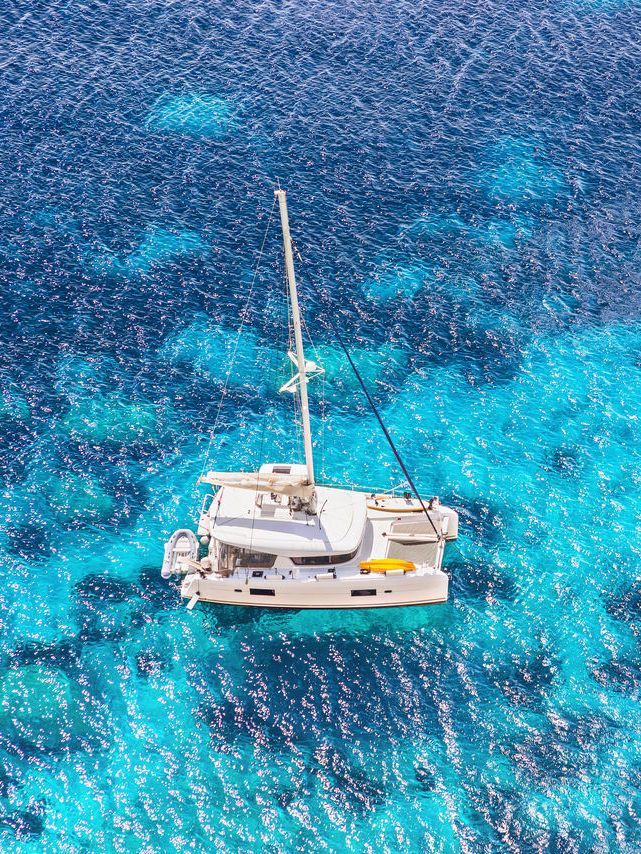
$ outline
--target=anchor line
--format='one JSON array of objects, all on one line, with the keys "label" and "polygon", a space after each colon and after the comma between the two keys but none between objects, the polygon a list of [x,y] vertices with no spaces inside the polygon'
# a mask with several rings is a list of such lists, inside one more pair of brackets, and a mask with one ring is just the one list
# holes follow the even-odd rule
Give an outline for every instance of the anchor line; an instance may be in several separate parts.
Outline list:
[{"label": "anchor line", "polygon": [[[374,401],[371,396],[333,319],[332,309],[329,299],[312,282],[311,285],[316,294],[327,309],[326,318],[343,351],[367,401],[378,422],[385,437],[412,491],[419,502],[439,542],[442,540],[442,534],[437,529],[394,442],[384,422]],[[296,249],[299,259],[301,258],[300,253]]]}]

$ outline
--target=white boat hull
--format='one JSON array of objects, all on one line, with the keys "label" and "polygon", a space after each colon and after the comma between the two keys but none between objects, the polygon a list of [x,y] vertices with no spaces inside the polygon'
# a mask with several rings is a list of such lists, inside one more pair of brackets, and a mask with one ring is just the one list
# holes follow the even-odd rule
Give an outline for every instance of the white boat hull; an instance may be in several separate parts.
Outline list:
[{"label": "white boat hull", "polygon": [[[178,561],[174,575],[185,575],[180,584],[181,595],[188,600],[190,609],[200,602],[266,608],[297,609],[352,609],[434,604],[447,602],[449,578],[441,569],[446,543],[458,535],[458,513],[433,499],[425,503],[406,495],[379,495],[323,485],[315,486],[316,513],[301,508],[289,497],[280,493],[261,493],[237,486],[237,482],[204,499],[198,527],[201,560]],[[299,467],[270,464],[263,467],[253,479],[270,477],[274,469],[288,469],[288,475],[299,476]]]},{"label": "white boat hull", "polygon": [[373,573],[363,575],[356,571],[339,577],[324,576],[299,579],[266,576],[261,579],[232,577],[228,578],[189,576],[182,582],[181,593],[187,600],[197,596],[197,601],[213,603],[255,607],[306,609],[343,609],[393,607],[444,603],[448,598],[448,576],[440,570],[396,575]]}]

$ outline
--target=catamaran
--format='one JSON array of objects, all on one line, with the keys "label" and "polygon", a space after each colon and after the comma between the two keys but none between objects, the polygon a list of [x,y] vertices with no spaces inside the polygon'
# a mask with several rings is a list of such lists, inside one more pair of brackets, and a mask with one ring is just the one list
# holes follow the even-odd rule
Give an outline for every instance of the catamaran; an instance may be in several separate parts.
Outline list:
[{"label": "catamaran", "polygon": [[180,594],[188,600],[188,609],[200,602],[276,608],[319,609],[382,607],[441,603],[448,599],[448,577],[442,568],[446,543],[458,535],[458,514],[435,498],[421,498],[341,338],[340,342],[406,478],[409,490],[398,492],[339,487],[316,482],[307,385],[310,379],[323,371],[321,366],[305,359],[301,321],[285,190],[274,191],[279,206],[294,348],[288,354],[297,372],[280,390],[294,392],[299,398],[305,463],[264,463],[254,472],[209,471],[198,480],[214,489],[204,497],[196,532],[180,528],[166,543],[162,572],[164,578],[180,577]]}]

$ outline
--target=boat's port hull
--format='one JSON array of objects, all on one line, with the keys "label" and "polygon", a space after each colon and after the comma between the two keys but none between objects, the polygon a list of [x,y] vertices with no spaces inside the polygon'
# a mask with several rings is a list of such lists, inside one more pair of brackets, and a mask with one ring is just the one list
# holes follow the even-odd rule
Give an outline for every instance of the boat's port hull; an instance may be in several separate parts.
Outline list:
[{"label": "boat's port hull", "polygon": [[448,593],[448,576],[440,571],[431,573],[394,576],[372,574],[336,579],[289,579],[273,578],[252,579],[187,576],[181,586],[181,596],[190,599],[196,595],[201,602],[270,608],[315,609],[369,608],[435,604],[446,602]]}]

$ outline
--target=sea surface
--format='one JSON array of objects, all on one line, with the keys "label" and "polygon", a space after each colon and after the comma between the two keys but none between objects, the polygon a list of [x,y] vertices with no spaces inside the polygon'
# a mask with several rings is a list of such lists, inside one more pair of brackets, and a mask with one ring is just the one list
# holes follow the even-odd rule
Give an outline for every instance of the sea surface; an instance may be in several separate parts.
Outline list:
[{"label": "sea surface", "polygon": [[[15,2],[0,8],[0,848],[3,852],[636,851],[641,845],[641,251],[641,9],[637,3],[600,0],[446,2],[142,0]],[[327,370],[311,387],[317,470],[324,481],[388,488],[403,479],[341,354],[328,317],[341,331],[420,490],[459,509],[461,536],[445,553],[451,598],[442,606],[351,612],[274,612],[199,605],[188,613],[175,587],[159,578],[164,541],[174,528],[194,523],[206,490],[194,484],[204,468],[252,468],[262,462],[300,460],[301,451],[291,396],[277,394],[286,374],[287,332],[279,229],[272,196],[278,181],[287,189],[310,352]]]}]

